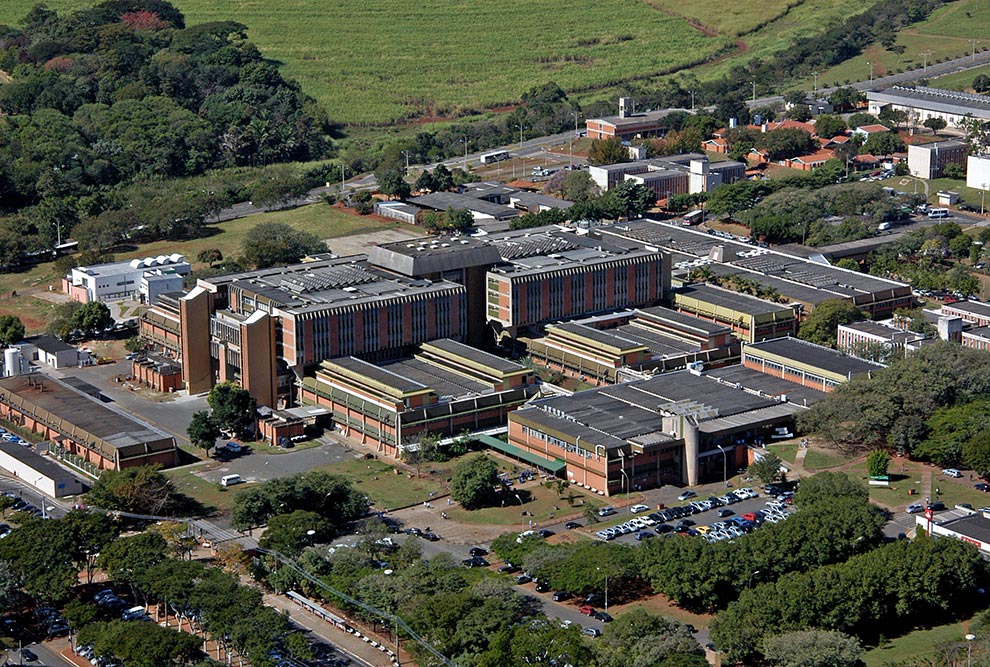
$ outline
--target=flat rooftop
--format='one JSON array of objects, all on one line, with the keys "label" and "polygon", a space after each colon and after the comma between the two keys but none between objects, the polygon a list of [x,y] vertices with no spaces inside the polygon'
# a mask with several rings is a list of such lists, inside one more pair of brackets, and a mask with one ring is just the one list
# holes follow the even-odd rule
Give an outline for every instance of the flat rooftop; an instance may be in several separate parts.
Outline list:
[{"label": "flat rooftop", "polygon": [[100,439],[110,446],[118,450],[138,445],[165,440],[172,440],[172,436],[122,413],[99,401],[75,390],[53,378],[22,375],[0,379],[0,392],[8,392],[13,395],[12,400],[21,400],[57,416],[66,423]]},{"label": "flat rooftop", "polygon": [[889,104],[889,103],[916,107],[953,114],[968,113],[978,118],[990,118],[990,96],[966,93],[957,91],[926,87],[910,87],[894,86],[890,88],[878,91],[870,91],[866,94],[869,100]]},{"label": "flat rooftop", "polygon": [[941,310],[946,311],[949,309],[969,313],[980,316],[986,317],[990,317],[990,303],[985,303],[977,301],[960,301],[949,304],[944,304]]},{"label": "flat rooftop", "polygon": [[808,364],[827,371],[849,377],[882,369],[882,365],[873,363],[846,355],[838,351],[788,336],[744,345],[743,354],[757,350],[762,351],[799,362]]},{"label": "flat rooftop", "polygon": [[385,298],[463,292],[463,286],[447,281],[434,281],[391,273],[370,265],[365,255],[353,255],[226,275],[199,281],[210,288],[223,286],[265,299],[284,312],[291,314],[312,312],[379,301]]},{"label": "flat rooftop", "polygon": [[599,228],[595,232],[607,238],[621,237],[647,247],[654,247],[698,258],[708,258],[714,248],[722,246],[729,255],[724,263],[712,262],[707,266],[720,275],[743,275],[775,289],[786,297],[812,304],[830,298],[851,298],[856,296],[889,292],[893,290],[910,291],[906,284],[818,263],[799,257],[719,237],[684,227],[647,219],[642,219]]},{"label": "flat rooftop", "polygon": [[901,329],[889,326],[870,320],[865,320],[843,325],[843,327],[867,334],[888,339],[892,341],[898,341],[902,342],[906,339],[921,338],[921,335]]},{"label": "flat rooftop", "polygon": [[75,474],[61,467],[48,458],[40,455],[33,448],[29,448],[19,445],[0,441],[0,450],[12,458],[24,464],[29,466],[40,474],[52,480],[60,480],[68,478],[76,478]]},{"label": "flat rooftop", "polygon": [[546,427],[610,448],[622,447],[631,439],[673,440],[672,436],[661,433],[662,419],[658,411],[662,406],[675,412],[697,408],[708,415],[700,424],[737,415],[736,426],[745,422],[747,413],[751,413],[756,423],[762,422],[761,412],[776,409],[795,412],[804,408],[746,390],[728,382],[706,375],[699,376],[686,371],[678,371],[640,380],[578,392],[571,396],[536,400],[519,410],[516,415]]},{"label": "flat rooftop", "polygon": [[656,122],[662,119],[674,111],[685,111],[689,113],[695,113],[694,111],[686,109],[662,109],[638,113],[629,114],[623,117],[617,115],[611,116],[606,116],[588,120],[590,121],[610,124],[618,128],[625,126],[636,126],[645,123]]},{"label": "flat rooftop", "polygon": [[731,329],[726,326],[696,317],[692,315],[661,306],[637,309],[635,314],[644,316],[648,319],[656,319],[676,324],[679,328],[710,336],[726,333],[731,333]]},{"label": "flat rooftop", "polygon": [[682,295],[700,300],[723,308],[730,309],[756,317],[769,312],[786,311],[793,315],[793,309],[785,304],[779,304],[730,290],[707,284],[693,284],[678,289],[673,292],[674,296]]},{"label": "flat rooftop", "polygon": [[490,202],[479,197],[450,192],[436,192],[410,199],[409,203],[420,207],[443,211],[450,209],[464,209],[497,219],[503,219],[517,216],[521,213],[513,208]]},{"label": "flat rooftop", "polygon": [[704,370],[704,374],[731,383],[738,383],[750,390],[760,391],[769,396],[787,396],[789,402],[803,406],[809,406],[827,398],[826,393],[757,371],[739,364],[729,366]]}]

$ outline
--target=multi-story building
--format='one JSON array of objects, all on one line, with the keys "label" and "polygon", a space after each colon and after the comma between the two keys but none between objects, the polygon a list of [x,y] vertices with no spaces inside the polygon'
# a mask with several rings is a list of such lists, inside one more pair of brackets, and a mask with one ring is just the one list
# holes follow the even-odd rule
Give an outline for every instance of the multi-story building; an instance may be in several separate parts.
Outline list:
[{"label": "multi-story building", "polygon": [[571,396],[535,400],[509,415],[509,443],[551,464],[562,460],[567,481],[606,495],[656,487],[665,484],[688,484],[727,479],[730,472],[748,463],[747,446],[769,441],[778,428],[786,430],[806,407],[826,395],[737,365],[709,371],[680,371],[579,392]]},{"label": "multi-story building", "polygon": [[903,354],[908,345],[926,336],[871,320],[838,325],[837,329],[836,346],[838,350],[851,356],[873,360],[889,357],[893,353]]},{"label": "multi-story building", "polygon": [[941,315],[960,317],[965,322],[980,327],[990,326],[990,304],[977,301],[959,301],[951,304],[947,303],[941,306]]},{"label": "multi-story building", "polygon": [[147,303],[153,303],[160,294],[183,288],[183,279],[192,269],[182,254],[177,253],[167,256],[163,255],[141,259],[136,259],[96,265],[75,267],[62,280],[63,291],[73,300],[83,303],[94,301],[106,302],[118,300],[138,298]]},{"label": "multi-story building", "polygon": [[637,113],[634,112],[633,100],[627,97],[619,98],[619,113],[615,116],[609,116],[586,120],[586,126],[587,136],[592,139],[605,139],[618,138],[624,141],[640,138],[652,137],[664,134],[667,129],[663,119],[673,111],[682,111],[695,112],[681,109],[667,109]]},{"label": "multi-story building", "polygon": [[303,402],[327,408],[335,424],[344,434],[374,446],[386,455],[397,456],[408,447],[416,447],[423,435],[456,435],[462,431],[504,425],[508,414],[534,396],[537,391],[535,374],[526,367],[449,339],[443,339],[422,344],[411,358],[377,365],[351,356],[323,361],[314,374],[303,379],[300,392]]},{"label": "multi-story building", "polygon": [[[373,359],[385,359],[403,355],[419,343],[437,338],[465,336],[468,325],[465,286],[445,280],[432,280],[386,272],[370,264],[363,255],[308,262],[203,280],[181,300],[181,321],[191,330],[182,332],[182,361],[189,391],[208,389],[214,382],[237,381],[254,395],[260,405],[275,406],[278,399],[291,403],[296,377],[301,376],[304,368],[331,357],[358,355]],[[191,347],[196,336],[202,341],[204,323],[209,329],[209,346]]]},{"label": "multi-story building", "polygon": [[531,360],[535,363],[595,385],[612,384],[627,378],[627,370],[642,372],[665,372],[682,368],[699,361],[708,366],[725,364],[733,360],[738,361],[739,344],[728,327],[662,307],[633,310],[546,326],[546,336],[531,341],[528,348]]},{"label": "multi-story building", "polygon": [[726,285],[758,286],[760,293],[770,295],[807,315],[821,301],[833,299],[846,300],[876,319],[892,316],[895,310],[913,307],[913,299],[909,285],[834,266],[803,256],[796,256],[772,249],[756,247],[739,241],[722,238],[681,226],[644,219],[594,229],[595,235],[612,243],[626,247],[656,248],[670,256],[674,284],[690,282],[693,270],[708,272],[711,280]]},{"label": "multi-story building", "polygon": [[965,347],[986,351],[990,351],[990,327],[983,326],[964,329],[961,333],[961,344]]},{"label": "multi-story building", "polygon": [[[990,190],[990,155],[970,155],[967,159],[966,181],[967,187],[984,191]],[[981,208],[985,206],[985,195],[982,195]]]},{"label": "multi-story building", "polygon": [[669,288],[669,271],[660,252],[647,249],[628,249],[569,233],[528,230],[524,233],[504,236],[494,241],[503,260],[487,272],[487,317],[493,325],[514,337],[521,328],[556,320],[567,319],[624,308],[655,305]]},{"label": "multi-story building", "polygon": [[768,301],[711,285],[701,283],[683,286],[672,293],[673,307],[679,311],[729,328],[744,342],[755,342],[785,336],[796,335],[798,319],[797,314],[792,306]]},{"label": "multi-story building", "polygon": [[908,167],[911,175],[920,178],[929,179],[942,178],[944,167],[949,164],[965,165],[969,144],[960,140],[948,140],[924,144],[913,144],[908,146]]},{"label": "multi-story building", "polygon": [[711,163],[705,154],[699,153],[686,154],[615,164],[589,167],[588,173],[602,191],[607,191],[628,180],[649,187],[655,194],[658,201],[675,194],[709,192],[723,184],[733,183],[744,178],[746,165],[740,162],[729,160]]}]

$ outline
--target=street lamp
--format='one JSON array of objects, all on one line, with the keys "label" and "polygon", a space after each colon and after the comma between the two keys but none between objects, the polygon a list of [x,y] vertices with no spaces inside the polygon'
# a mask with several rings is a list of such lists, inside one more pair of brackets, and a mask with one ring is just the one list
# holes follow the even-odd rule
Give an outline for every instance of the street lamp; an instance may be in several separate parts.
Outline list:
[{"label": "street lamp", "polygon": [[981,186],[981,215],[985,215],[985,209],[984,205],[985,201],[985,195],[988,188],[988,184],[984,182]]},{"label": "street lamp", "polygon": [[[605,582],[604,591],[604,609],[607,614],[608,608],[608,575],[606,569],[604,584]],[[601,571],[601,567],[597,567],[595,571]]]},{"label": "street lamp", "polygon": [[817,82],[819,73],[816,70],[813,74],[814,78],[813,96],[817,101]]},{"label": "street lamp", "polygon": [[967,642],[967,667],[971,667],[971,653],[972,641],[976,639],[975,635],[971,634],[966,634],[965,638]]},{"label": "street lamp", "polygon": [[719,450],[723,456],[723,463],[724,483],[726,487],[728,487],[727,476],[727,454],[724,448],[720,445],[716,445]]},{"label": "street lamp", "polygon": [[755,577],[761,573],[761,571],[760,570],[756,570],[751,573],[751,574],[749,579],[747,583],[747,589],[750,589],[751,587],[752,582]]},{"label": "street lamp", "polygon": [[870,82],[872,83],[874,76],[874,63],[868,61],[867,63],[870,67]]},{"label": "street lamp", "polygon": [[519,139],[520,148],[522,147],[523,139],[523,135],[524,125],[520,124],[515,125],[519,129],[520,135],[520,141]]},{"label": "street lamp", "polygon": [[406,168],[406,173],[408,173],[409,169],[409,162],[410,154],[408,150],[402,150],[401,153],[405,156]]},{"label": "street lamp", "polygon": [[468,143],[468,139],[466,136],[461,139],[464,145],[464,167],[467,171],[468,161],[467,153]]},{"label": "street lamp", "polygon": [[523,517],[521,521],[522,525],[522,532],[525,532],[526,528],[526,525],[524,505],[522,499],[517,492],[514,497],[519,501],[522,512],[521,515]]}]

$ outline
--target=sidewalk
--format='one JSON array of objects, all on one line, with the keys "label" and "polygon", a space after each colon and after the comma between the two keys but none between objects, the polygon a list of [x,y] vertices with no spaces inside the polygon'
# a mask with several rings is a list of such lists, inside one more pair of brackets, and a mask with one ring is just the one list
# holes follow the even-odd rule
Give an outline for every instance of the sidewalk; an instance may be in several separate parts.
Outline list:
[{"label": "sidewalk", "polygon": [[[392,667],[392,662],[387,655],[359,638],[340,629],[308,612],[290,600],[278,595],[266,593],[263,597],[264,604],[287,614],[293,622],[307,629],[351,656],[364,665],[374,667]],[[415,664],[411,656],[401,649],[399,653],[401,664],[408,665]],[[375,640],[381,644],[391,646],[392,642],[376,635]],[[361,627],[353,619],[347,618],[348,623],[354,628]],[[372,634],[368,628],[360,628],[367,636]]]}]

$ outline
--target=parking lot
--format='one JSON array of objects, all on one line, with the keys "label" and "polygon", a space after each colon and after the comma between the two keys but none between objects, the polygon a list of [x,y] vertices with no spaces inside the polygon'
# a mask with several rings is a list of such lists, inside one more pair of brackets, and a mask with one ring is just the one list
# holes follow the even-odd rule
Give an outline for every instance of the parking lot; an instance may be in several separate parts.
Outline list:
[{"label": "parking lot", "polygon": [[704,498],[692,497],[685,500],[683,505],[677,505],[652,512],[643,505],[636,505],[609,516],[622,518],[604,526],[596,525],[593,536],[604,540],[631,543],[648,540],[658,536],[682,533],[712,542],[734,539],[759,528],[763,523],[777,523],[787,518],[795,509],[790,505],[789,496],[770,497],[753,489],[744,488],[721,495]]}]

